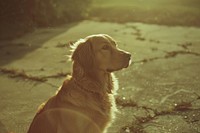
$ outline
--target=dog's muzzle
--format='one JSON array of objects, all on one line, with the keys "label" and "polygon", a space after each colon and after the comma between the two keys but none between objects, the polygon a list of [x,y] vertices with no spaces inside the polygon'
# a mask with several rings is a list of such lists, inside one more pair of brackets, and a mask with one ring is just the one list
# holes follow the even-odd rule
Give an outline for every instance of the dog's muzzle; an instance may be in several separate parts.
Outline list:
[{"label": "dog's muzzle", "polygon": [[131,63],[131,54],[127,52],[125,53],[124,54],[125,64],[124,68],[127,68]]}]

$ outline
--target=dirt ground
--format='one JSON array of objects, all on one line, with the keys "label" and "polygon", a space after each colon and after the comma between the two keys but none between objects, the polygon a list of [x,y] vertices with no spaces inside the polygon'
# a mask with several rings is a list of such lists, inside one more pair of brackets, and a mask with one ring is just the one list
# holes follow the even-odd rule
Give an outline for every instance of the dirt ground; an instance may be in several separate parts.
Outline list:
[{"label": "dirt ground", "polygon": [[130,67],[115,73],[118,78],[120,87],[116,99],[119,111],[116,119],[107,133],[200,133],[200,36],[200,28],[190,27],[182,27],[178,26],[174,27],[153,25],[138,23],[126,23],[122,24],[90,21],[83,21],[81,22],[62,26],[55,28],[38,29],[15,40],[0,41],[0,133],[14,132],[15,133],[26,133],[28,127],[34,116],[39,104],[43,102],[53,95],[64,80],[65,76],[71,72],[71,63],[66,56],[70,54],[69,44],[80,38],[84,38],[88,35],[100,33],[107,33],[118,41],[119,47],[132,53],[132,63]]}]

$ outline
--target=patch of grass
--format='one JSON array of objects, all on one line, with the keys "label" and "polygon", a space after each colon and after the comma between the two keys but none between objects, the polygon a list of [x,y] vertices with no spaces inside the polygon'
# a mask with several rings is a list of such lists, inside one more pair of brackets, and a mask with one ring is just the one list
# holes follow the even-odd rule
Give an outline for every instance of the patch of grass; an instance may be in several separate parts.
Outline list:
[{"label": "patch of grass", "polygon": [[20,71],[16,69],[10,69],[4,68],[0,68],[0,72],[4,73],[5,74],[10,74],[8,75],[12,78],[17,78],[15,77],[20,78],[21,78],[25,80],[29,80],[41,82],[45,82],[47,79],[43,77],[32,76],[27,74],[27,72],[26,74],[24,70],[22,70]]},{"label": "patch of grass", "polygon": [[[34,76],[27,74],[24,70],[12,69],[4,68],[0,68],[0,72],[4,74],[7,74],[9,77],[14,78],[20,78],[24,80],[27,80],[39,82],[45,82],[49,79],[47,78],[56,78],[67,77],[65,76],[69,75],[71,74],[68,72],[59,72],[53,75],[45,76]],[[41,69],[41,71],[44,71],[44,69]]]},{"label": "patch of grass", "polygon": [[116,104],[123,107],[133,107],[138,106],[137,103],[132,100],[124,100],[123,98],[117,97],[116,100]]},{"label": "patch of grass", "polygon": [[179,50],[181,51],[174,51],[166,52],[165,58],[169,58],[176,57],[177,55],[184,54],[182,55],[187,54],[198,56],[200,56],[200,53],[193,52],[186,50],[188,51]]},{"label": "patch of grass", "polygon": [[65,76],[69,75],[71,74],[69,72],[59,72],[54,75],[46,76],[43,78],[54,78],[67,77]]},{"label": "patch of grass", "polygon": [[[181,115],[181,112],[191,111],[196,110],[200,110],[198,109],[193,109],[192,106],[192,102],[194,101],[189,102],[185,102],[183,101],[174,105],[174,108],[166,110],[159,111],[155,109],[144,106],[140,106],[136,103],[131,100],[123,100],[119,98],[116,99],[117,104],[123,107],[133,107],[139,109],[139,108],[144,110],[148,113],[146,115],[142,116],[134,116],[135,118],[132,123],[121,128],[119,132],[122,133],[146,133],[144,129],[143,124],[150,122],[151,122],[157,118],[158,116],[173,115]],[[150,114],[149,111],[153,112],[153,114]],[[196,97],[198,98],[194,100],[198,100],[199,98],[200,97]],[[129,106],[130,105],[132,106]]]},{"label": "patch of grass", "polygon": [[76,41],[70,41],[67,43],[58,43],[56,46],[56,47],[61,48],[66,47],[70,47],[72,45],[74,45],[72,44]]},{"label": "patch of grass", "polygon": [[192,107],[192,103],[190,102],[183,102],[179,104],[175,104],[175,106],[174,110],[177,111],[186,111],[191,109]]},{"label": "patch of grass", "polygon": [[189,48],[187,47],[192,46],[192,43],[190,42],[185,42],[187,43],[179,44],[177,45],[183,48],[183,49],[188,50]]},{"label": "patch of grass", "polygon": [[[200,56],[200,53],[190,51],[188,47],[192,45],[192,43],[185,43],[183,44],[179,44],[177,45],[183,48],[183,50],[169,51],[162,51],[166,53],[164,54],[166,55],[159,57],[145,58],[141,60],[135,61],[133,62],[136,63],[143,63],[141,64],[145,63],[160,59],[163,59],[174,58],[179,55],[187,55],[187,54],[196,56]],[[155,50],[159,50],[157,49],[151,49],[152,51]],[[158,43],[160,42],[155,42]]]},{"label": "patch of grass", "polygon": [[134,123],[132,123],[132,124],[121,128],[120,133],[146,133],[144,130],[144,129],[142,125],[136,122]]},{"label": "patch of grass", "polygon": [[174,1],[170,0],[147,0],[149,1],[141,0],[128,0],[124,1],[118,0],[110,0],[106,1],[94,0],[92,8],[90,10],[89,14],[89,18],[100,21],[107,21],[120,23],[131,22],[138,22],[149,23],[165,25],[169,25],[194,26],[200,26],[199,20],[200,16],[200,9],[198,5],[200,5],[200,1],[198,0],[178,0]]}]

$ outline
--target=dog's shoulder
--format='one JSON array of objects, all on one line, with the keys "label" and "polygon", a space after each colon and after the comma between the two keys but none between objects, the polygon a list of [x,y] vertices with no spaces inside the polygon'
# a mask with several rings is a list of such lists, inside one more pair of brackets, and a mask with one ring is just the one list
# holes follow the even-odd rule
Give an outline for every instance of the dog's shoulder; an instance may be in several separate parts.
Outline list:
[{"label": "dog's shoulder", "polygon": [[37,110],[37,114],[39,114],[43,112],[45,104],[46,104],[46,102],[42,102],[44,103],[40,104]]},{"label": "dog's shoulder", "polygon": [[67,89],[67,86],[69,86],[69,82],[71,81],[72,77],[69,75],[68,75],[63,82],[62,87],[61,85],[60,89]]}]

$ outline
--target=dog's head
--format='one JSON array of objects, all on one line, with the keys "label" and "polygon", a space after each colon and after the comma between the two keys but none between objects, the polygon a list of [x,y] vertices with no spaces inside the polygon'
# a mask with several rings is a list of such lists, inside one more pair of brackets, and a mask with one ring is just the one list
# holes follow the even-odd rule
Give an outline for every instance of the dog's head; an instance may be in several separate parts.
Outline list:
[{"label": "dog's head", "polygon": [[72,55],[72,59],[76,65],[77,64],[78,64],[83,68],[84,72],[99,71],[103,71],[108,73],[122,69],[128,67],[131,59],[131,54],[125,51],[118,48],[115,40],[109,36],[105,34],[96,34],[98,35],[93,35],[89,36],[84,39],[82,39],[75,43],[75,47],[74,51]]}]

